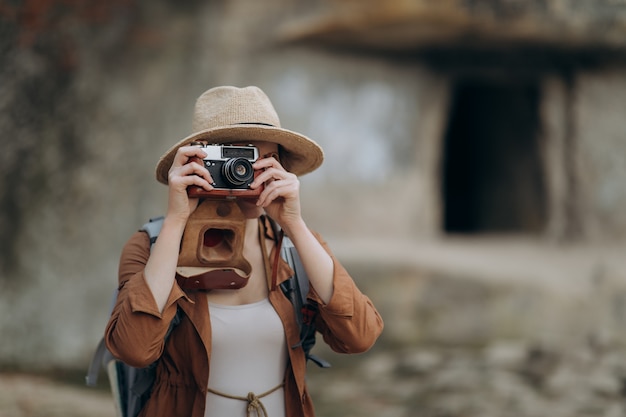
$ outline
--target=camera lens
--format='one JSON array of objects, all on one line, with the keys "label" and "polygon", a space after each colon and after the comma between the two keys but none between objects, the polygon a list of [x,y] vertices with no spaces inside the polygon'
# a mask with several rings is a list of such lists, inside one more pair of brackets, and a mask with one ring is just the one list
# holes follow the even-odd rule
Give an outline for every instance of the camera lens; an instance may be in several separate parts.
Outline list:
[{"label": "camera lens", "polygon": [[253,175],[253,170],[251,162],[247,159],[243,158],[231,158],[223,164],[223,175],[231,185],[238,186],[251,182]]}]

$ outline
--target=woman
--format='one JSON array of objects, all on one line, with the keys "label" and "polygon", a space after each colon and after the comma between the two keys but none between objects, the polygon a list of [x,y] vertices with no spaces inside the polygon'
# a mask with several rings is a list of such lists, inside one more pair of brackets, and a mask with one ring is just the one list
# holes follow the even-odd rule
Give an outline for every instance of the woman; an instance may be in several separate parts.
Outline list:
[{"label": "woman", "polygon": [[[140,415],[145,416],[243,417],[252,410],[272,417],[315,416],[305,383],[306,360],[302,348],[298,346],[299,332],[290,301],[274,286],[268,274],[279,284],[292,274],[287,264],[281,259],[275,268],[271,261],[276,253],[278,236],[269,225],[272,220],[293,241],[310,281],[309,299],[318,304],[316,327],[332,350],[345,353],[363,352],[371,347],[383,329],[382,320],[369,299],[358,290],[351,278],[318,235],[309,230],[301,216],[298,177],[321,166],[324,154],[317,144],[303,135],[281,128],[277,115],[266,95],[256,87],[217,87],[205,92],[196,102],[192,134],[176,144],[162,157],[157,166],[157,179],[169,187],[168,207],[159,237],[151,250],[148,236],[140,231],[134,234],[123,249],[119,272],[120,290],[117,303],[106,329],[106,345],[114,355],[132,366],[144,367],[158,360],[156,381],[150,398]],[[251,143],[258,148],[260,157],[252,166],[258,174],[249,188],[261,191],[255,199],[237,199],[236,203],[246,219],[242,253],[253,268],[246,285],[238,289],[183,290],[175,279],[181,242],[188,219],[198,206],[200,199],[188,197],[188,187],[195,186],[211,192],[214,180],[203,164],[197,161],[206,155],[202,148],[190,144],[200,140],[215,143]],[[178,309],[183,311],[183,317],[165,343],[165,335]]]}]

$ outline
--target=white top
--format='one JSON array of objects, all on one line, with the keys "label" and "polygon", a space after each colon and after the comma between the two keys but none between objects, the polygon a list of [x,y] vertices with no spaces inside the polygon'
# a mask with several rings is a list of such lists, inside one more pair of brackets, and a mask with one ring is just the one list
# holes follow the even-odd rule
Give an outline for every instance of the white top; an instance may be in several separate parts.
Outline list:
[{"label": "white top", "polygon": [[[270,390],[283,382],[288,358],[285,333],[281,320],[268,299],[256,303],[234,306],[219,305],[209,302],[209,307],[212,331],[211,359],[208,385],[210,389],[233,396],[247,397],[249,392],[259,395]],[[226,398],[210,392],[207,395],[205,417],[246,417],[247,401]],[[282,388],[260,399],[270,417],[285,417],[284,389]]]}]

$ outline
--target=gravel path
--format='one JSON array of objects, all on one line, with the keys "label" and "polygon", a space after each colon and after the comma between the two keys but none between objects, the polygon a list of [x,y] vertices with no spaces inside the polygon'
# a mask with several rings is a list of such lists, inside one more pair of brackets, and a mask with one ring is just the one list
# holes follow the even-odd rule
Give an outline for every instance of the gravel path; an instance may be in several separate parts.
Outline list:
[{"label": "gravel path", "polygon": [[0,417],[115,417],[115,414],[111,397],[106,391],[79,387],[45,377],[21,374],[3,373],[0,377]]}]

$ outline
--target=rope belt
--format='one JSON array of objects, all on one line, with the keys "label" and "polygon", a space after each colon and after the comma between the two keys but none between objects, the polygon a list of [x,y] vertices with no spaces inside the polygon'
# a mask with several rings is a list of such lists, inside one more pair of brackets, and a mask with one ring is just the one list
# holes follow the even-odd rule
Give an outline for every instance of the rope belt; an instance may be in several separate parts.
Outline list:
[{"label": "rope belt", "polygon": [[261,394],[257,395],[250,391],[246,397],[240,396],[236,396],[220,392],[210,388],[208,388],[208,392],[210,392],[216,395],[227,398],[232,399],[244,401],[248,402],[247,408],[246,417],[250,417],[252,410],[256,412],[257,417],[268,417],[267,411],[265,407],[260,400],[261,398],[265,397],[283,387],[284,385],[284,381],[275,387]]}]

